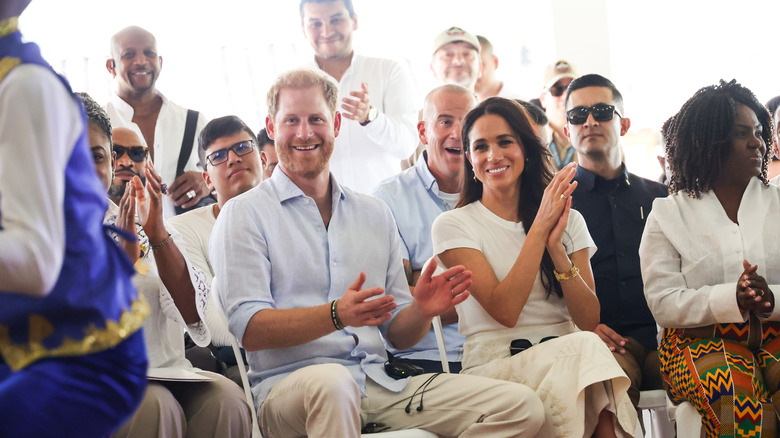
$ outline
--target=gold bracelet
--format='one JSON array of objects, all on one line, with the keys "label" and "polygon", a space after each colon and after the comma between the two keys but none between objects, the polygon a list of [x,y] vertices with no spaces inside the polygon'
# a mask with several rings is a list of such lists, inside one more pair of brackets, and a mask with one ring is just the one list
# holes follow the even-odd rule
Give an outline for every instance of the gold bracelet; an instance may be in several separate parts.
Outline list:
[{"label": "gold bracelet", "polygon": [[164,240],[163,241],[156,244],[152,244],[151,247],[152,251],[156,251],[162,247],[167,245],[172,241],[172,237],[170,233],[168,233],[168,237]]},{"label": "gold bracelet", "polygon": [[579,270],[572,261],[572,265],[569,271],[565,273],[560,273],[554,269],[553,271],[555,276],[558,281],[565,281],[573,279],[579,275]]}]

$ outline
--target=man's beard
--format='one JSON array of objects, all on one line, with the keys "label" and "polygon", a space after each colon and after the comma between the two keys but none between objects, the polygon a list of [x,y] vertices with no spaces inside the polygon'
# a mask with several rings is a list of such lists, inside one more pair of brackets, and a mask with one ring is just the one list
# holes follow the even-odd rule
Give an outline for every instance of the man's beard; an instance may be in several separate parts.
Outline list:
[{"label": "man's beard", "polygon": [[[108,190],[108,195],[111,200],[118,204],[120,199],[124,196],[125,191],[129,181],[122,184],[114,184],[112,179],[112,183]],[[146,179],[144,175],[137,175],[140,177],[143,187],[146,183]]]}]

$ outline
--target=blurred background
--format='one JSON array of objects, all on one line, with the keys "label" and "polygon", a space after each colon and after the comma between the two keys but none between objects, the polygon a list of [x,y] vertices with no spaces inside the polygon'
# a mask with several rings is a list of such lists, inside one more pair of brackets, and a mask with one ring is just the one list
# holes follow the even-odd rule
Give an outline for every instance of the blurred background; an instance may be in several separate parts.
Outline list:
[{"label": "blurred background", "polygon": [[[629,170],[654,180],[662,171],[655,159],[660,127],[698,88],[733,77],[753,91],[763,103],[780,93],[780,87],[772,78],[780,69],[780,58],[774,55],[772,27],[780,15],[780,2],[761,0],[730,1],[630,0],[393,0],[353,0],[359,26],[353,37],[355,50],[365,55],[392,58],[407,64],[414,74],[419,101],[434,84],[429,66],[434,35],[454,25],[489,38],[500,61],[497,73],[508,87],[528,99],[540,96],[544,66],[562,58],[575,65],[580,74],[599,73],[611,79],[622,92],[632,127],[623,144]],[[155,34],[164,65],[156,88],[172,100],[211,118],[235,113],[256,130],[263,126],[266,113],[265,93],[277,73],[311,61],[313,54],[301,31],[298,0],[154,0],[119,1],[115,0],[34,0],[20,21],[25,39],[37,42],[53,67],[68,78],[75,91],[86,91],[103,104],[113,91],[111,78],[105,67],[111,34],[128,25],[140,25]]]}]

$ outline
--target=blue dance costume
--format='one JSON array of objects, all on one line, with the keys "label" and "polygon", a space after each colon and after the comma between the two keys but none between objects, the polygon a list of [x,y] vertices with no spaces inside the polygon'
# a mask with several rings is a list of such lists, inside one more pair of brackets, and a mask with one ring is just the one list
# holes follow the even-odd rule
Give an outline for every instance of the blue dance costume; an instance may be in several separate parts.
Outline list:
[{"label": "blue dance costume", "polygon": [[[134,270],[129,260],[104,229],[103,220],[107,205],[107,196],[97,177],[88,143],[86,117],[81,109],[81,132],[65,166],[64,174],[47,176],[65,180],[61,208],[64,221],[65,251],[61,267],[54,286],[45,297],[35,297],[9,291],[0,291],[0,410],[3,419],[0,423],[0,437],[45,436],[71,436],[96,437],[108,435],[128,418],[142,398],[146,383],[147,360],[140,326],[148,313],[147,303],[139,299],[131,280]],[[29,64],[43,67],[59,78],[68,93],[72,93],[67,81],[55,73],[42,57],[36,44],[23,43],[13,18],[0,23],[8,31],[0,39],[0,84],[13,88],[15,82],[4,83],[9,73],[19,66]],[[0,211],[0,234],[9,231],[8,211]],[[16,111],[21,102],[3,99],[4,111]],[[19,185],[0,187],[0,202],[4,191],[24,190],[24,182],[20,180]],[[38,114],[29,114],[29,118],[42,125],[50,122]],[[28,145],[0,141],[0,147],[24,148]],[[9,134],[0,130],[0,139]]]}]

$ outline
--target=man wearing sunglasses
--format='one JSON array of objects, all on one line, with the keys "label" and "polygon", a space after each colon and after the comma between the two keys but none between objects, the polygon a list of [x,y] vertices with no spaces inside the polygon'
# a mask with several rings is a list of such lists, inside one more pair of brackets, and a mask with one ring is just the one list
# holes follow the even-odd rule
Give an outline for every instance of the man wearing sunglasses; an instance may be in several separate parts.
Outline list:
[{"label": "man wearing sunglasses", "polygon": [[656,337],[657,327],[645,299],[640,269],[638,250],[645,223],[654,199],[667,196],[667,186],[630,174],[622,160],[620,139],[630,129],[630,120],[625,115],[622,96],[612,82],[600,75],[591,74],[577,78],[570,83],[565,99],[567,122],[565,132],[580,158],[575,179],[579,184],[572,196],[572,206],[582,214],[598,249],[591,259],[597,293],[601,306],[601,320],[595,331],[610,348],[631,382],[628,394],[636,407],[640,389],[658,389],[662,388]]},{"label": "man wearing sunglasses", "polygon": [[124,128],[118,127],[113,130],[113,151],[115,154],[115,167],[114,176],[108,191],[109,197],[117,206],[125,192],[126,185],[134,176],[138,176],[145,186],[146,180],[144,173],[144,166],[146,162],[148,154],[148,150],[146,146],[140,145],[141,141],[138,135],[128,128]]},{"label": "man wearing sunglasses", "polygon": [[567,123],[565,111],[565,93],[568,86],[578,75],[573,65],[564,60],[560,60],[546,67],[544,74],[544,88],[539,99],[542,106],[546,112],[552,132],[552,140],[549,145],[556,168],[561,169],[572,161],[577,162],[577,155],[564,131],[564,127]]}]

